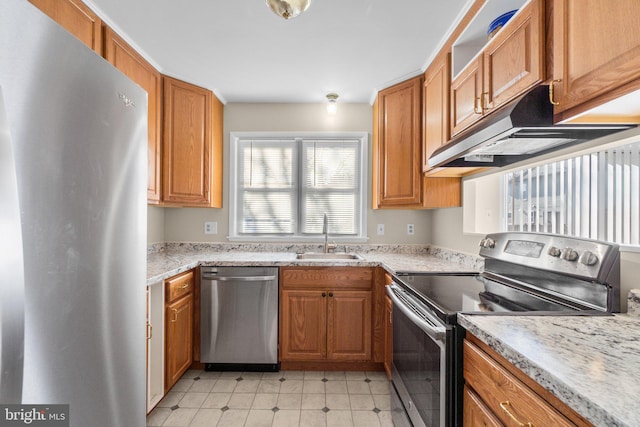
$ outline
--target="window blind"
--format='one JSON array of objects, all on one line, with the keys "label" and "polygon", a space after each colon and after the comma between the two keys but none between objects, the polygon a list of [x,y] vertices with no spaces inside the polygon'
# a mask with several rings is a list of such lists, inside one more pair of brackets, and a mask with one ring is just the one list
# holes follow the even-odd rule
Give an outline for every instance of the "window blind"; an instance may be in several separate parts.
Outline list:
[{"label": "window blind", "polygon": [[235,166],[235,179],[230,191],[235,194],[231,228],[237,236],[307,237],[322,234],[324,213],[328,215],[329,233],[333,238],[337,236],[361,236],[365,233],[363,221],[363,158],[366,154],[366,139],[360,138],[257,138],[253,137],[235,139]]},{"label": "window blind", "polygon": [[504,226],[507,231],[526,231],[552,233],[607,241],[625,245],[640,246],[640,142],[634,143],[505,174],[504,181],[505,189]]}]

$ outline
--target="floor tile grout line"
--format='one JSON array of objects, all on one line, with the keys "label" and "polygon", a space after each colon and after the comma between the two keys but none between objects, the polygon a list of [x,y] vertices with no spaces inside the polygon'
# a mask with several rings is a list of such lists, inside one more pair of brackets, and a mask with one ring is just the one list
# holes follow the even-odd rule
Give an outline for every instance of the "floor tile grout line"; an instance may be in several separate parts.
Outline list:
[{"label": "floor tile grout line", "polygon": [[[317,371],[283,371],[275,375],[248,373],[220,373],[212,374],[202,371],[189,371],[181,379],[192,379],[191,384],[183,391],[176,392],[178,404],[184,399],[195,399],[196,394],[207,395],[199,402],[198,406],[185,408],[195,411],[194,418],[201,409],[221,409],[204,407],[206,399],[212,394],[227,394],[229,404],[234,394],[238,397],[242,394],[251,395],[251,401],[247,407],[234,408],[247,412],[243,422],[245,424],[251,411],[264,409],[254,408],[254,404],[258,394],[258,389],[254,389],[238,391],[238,385],[246,379],[257,380],[261,381],[265,379],[282,379],[281,384],[288,379],[302,381],[304,387],[304,380],[313,381],[323,381],[322,387],[323,392],[315,394],[324,396],[326,412],[324,412],[325,422],[328,412],[332,411],[327,404],[327,396],[346,396],[349,403],[347,408],[334,408],[333,411],[348,411],[351,424],[354,424],[354,412],[358,415],[373,412],[378,423],[385,426],[390,426],[390,408],[385,408],[390,402],[384,402],[381,409],[376,400],[384,399],[389,393],[380,393],[380,389],[375,390],[370,387],[381,387],[381,382],[385,382],[388,388],[389,382],[384,375],[376,372],[371,375],[367,372],[345,372],[337,373],[329,371],[321,373]],[[292,410],[298,412],[298,423],[300,423],[303,411],[318,411],[320,409],[302,408],[302,398],[309,393],[300,392],[292,393],[283,393],[280,386],[277,393],[270,393],[275,396],[276,402],[280,401],[281,396],[300,396],[300,406],[289,409],[280,409],[284,411]],[[326,384],[330,382],[333,384],[344,383],[348,386],[344,393],[337,393],[327,392]],[[222,380],[233,380],[237,382],[223,392],[215,392],[215,382]],[[195,384],[202,379],[215,381],[211,387],[194,391]],[[370,405],[353,408],[353,399],[369,399]],[[361,381],[367,384],[365,388],[353,386],[350,391],[348,387],[349,382],[360,385]],[[166,411],[170,410],[165,406],[158,406]],[[166,418],[162,423],[166,422]]]}]

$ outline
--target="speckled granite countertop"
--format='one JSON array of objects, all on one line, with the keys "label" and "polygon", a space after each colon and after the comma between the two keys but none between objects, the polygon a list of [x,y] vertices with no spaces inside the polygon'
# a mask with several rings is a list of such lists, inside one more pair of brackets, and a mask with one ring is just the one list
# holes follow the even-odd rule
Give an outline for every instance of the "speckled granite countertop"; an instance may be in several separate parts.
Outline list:
[{"label": "speckled granite countertop", "polygon": [[488,345],[596,426],[640,426],[640,410],[638,406],[640,389],[640,291],[632,291],[629,300],[629,314],[623,315],[590,317],[582,316],[517,316],[459,315],[459,323],[475,336]]},{"label": "speckled granite countertop", "polygon": [[296,253],[305,252],[321,252],[321,247],[317,245],[239,244],[170,243],[162,245],[160,250],[150,250],[147,259],[147,286],[200,265],[237,266],[260,266],[265,265],[288,266],[382,266],[391,272],[406,271],[440,272],[461,271],[479,271],[482,266],[482,259],[478,257],[449,251],[440,248],[421,245],[348,245],[345,251],[356,253],[363,259],[356,260],[296,260]]}]

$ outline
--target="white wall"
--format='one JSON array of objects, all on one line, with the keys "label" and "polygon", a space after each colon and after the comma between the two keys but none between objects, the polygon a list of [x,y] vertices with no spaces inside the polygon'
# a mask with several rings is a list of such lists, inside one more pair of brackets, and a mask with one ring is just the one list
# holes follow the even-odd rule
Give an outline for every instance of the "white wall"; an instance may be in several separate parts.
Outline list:
[{"label": "white wall", "polygon": [[164,209],[159,207],[148,205],[147,228],[147,244],[160,243],[165,242],[165,216]]},{"label": "white wall", "polygon": [[[326,112],[325,104],[264,104],[232,103],[225,105],[224,117],[224,170],[229,171],[229,133],[259,131],[271,132],[284,131],[364,131],[369,133],[368,186],[366,193],[368,210],[368,227],[369,243],[418,243],[425,244],[431,242],[431,212],[423,210],[372,210],[370,198],[371,190],[371,153],[372,107],[368,104],[349,104],[339,103],[337,115],[329,116]],[[228,233],[228,180],[223,183],[223,209],[187,208],[164,208],[164,241],[226,242]],[[214,221],[218,223],[218,235],[205,235],[203,230],[205,221]],[[376,224],[385,224],[385,233],[382,237],[376,234]],[[410,223],[415,225],[415,234],[411,236],[406,234],[406,225]],[[153,211],[149,218],[157,224],[160,216]],[[154,232],[153,236],[159,236],[160,232]]]}]

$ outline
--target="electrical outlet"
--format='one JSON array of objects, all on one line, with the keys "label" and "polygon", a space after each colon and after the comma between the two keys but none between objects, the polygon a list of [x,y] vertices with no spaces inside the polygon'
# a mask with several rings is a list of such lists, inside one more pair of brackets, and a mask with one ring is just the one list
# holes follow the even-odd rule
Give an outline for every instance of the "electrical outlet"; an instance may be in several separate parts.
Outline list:
[{"label": "electrical outlet", "polygon": [[407,234],[409,235],[413,235],[414,233],[414,224],[407,224]]},{"label": "electrical outlet", "polygon": [[384,224],[377,224],[377,235],[384,235]]},{"label": "electrical outlet", "polygon": [[204,225],[204,233],[207,234],[217,234],[217,222],[205,222]]}]

